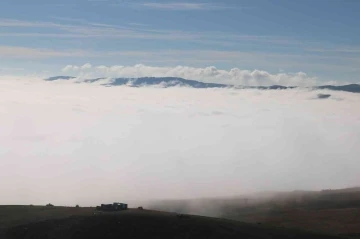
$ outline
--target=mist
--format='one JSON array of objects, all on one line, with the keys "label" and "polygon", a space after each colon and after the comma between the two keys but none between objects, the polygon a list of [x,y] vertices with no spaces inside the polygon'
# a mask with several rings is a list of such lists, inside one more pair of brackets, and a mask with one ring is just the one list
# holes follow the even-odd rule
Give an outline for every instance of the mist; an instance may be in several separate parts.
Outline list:
[{"label": "mist", "polygon": [[[0,204],[42,204],[50,202],[56,205],[96,205],[100,203],[118,201],[131,202],[162,199],[187,199],[211,197],[227,197],[263,191],[316,190],[354,186],[360,182],[359,139],[360,127],[360,94],[321,90],[313,91],[306,89],[280,90],[259,90],[164,88],[148,87],[139,88],[123,87],[104,87],[99,85],[79,84],[73,81],[63,82],[47,82],[37,79],[9,79],[5,77],[0,80]],[[329,98],[319,99],[317,94],[331,94]]]}]

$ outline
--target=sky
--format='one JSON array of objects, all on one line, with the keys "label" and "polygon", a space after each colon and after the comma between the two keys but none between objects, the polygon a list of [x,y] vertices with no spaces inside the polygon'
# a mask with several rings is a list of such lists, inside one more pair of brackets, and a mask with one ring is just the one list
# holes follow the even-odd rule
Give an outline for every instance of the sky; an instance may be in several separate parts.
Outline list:
[{"label": "sky", "polygon": [[[216,71],[245,71],[255,74],[260,71],[278,78],[284,76],[289,84],[307,85],[326,83],[342,84],[359,83],[360,47],[360,29],[358,25],[360,21],[360,2],[356,0],[308,0],[298,1],[276,0],[242,0],[174,1],[106,0],[32,0],[3,0],[0,9],[0,76],[39,76],[44,77],[56,75],[93,76],[99,67],[127,67],[143,75],[151,76],[164,74],[161,68],[193,68],[201,72]],[[194,79],[221,83],[244,84],[244,76],[237,76],[230,79],[222,79],[218,77],[204,77],[200,75]],[[80,67],[89,63],[93,74],[63,70],[76,66]],[[103,77],[123,77],[121,73],[115,74],[103,74]],[[292,80],[301,74],[301,82]],[[193,76],[186,71],[178,75]],[[139,65],[151,70],[139,69]],[[173,71],[169,70],[165,75],[171,75]],[[132,77],[139,75],[134,73]]]},{"label": "sky", "polygon": [[[97,205],[105,202],[122,201],[131,203],[144,200],[234,196],[266,191],[317,190],[358,186],[360,179],[359,171],[360,167],[359,155],[360,115],[359,107],[360,95],[346,92],[308,89],[275,90],[198,89],[177,87],[171,88],[145,87],[135,88],[123,86],[105,87],[99,84],[77,83],[77,80],[48,82],[38,79],[0,78],[0,204],[30,204],[43,205],[50,202],[56,205]],[[318,99],[319,93],[332,95],[326,99]]]}]

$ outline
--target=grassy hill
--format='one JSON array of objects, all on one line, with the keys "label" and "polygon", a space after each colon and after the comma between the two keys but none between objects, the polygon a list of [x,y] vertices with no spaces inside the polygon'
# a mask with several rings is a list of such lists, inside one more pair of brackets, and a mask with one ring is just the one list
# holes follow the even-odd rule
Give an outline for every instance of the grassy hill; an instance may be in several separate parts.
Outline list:
[{"label": "grassy hill", "polygon": [[179,213],[187,213],[225,218],[235,220],[251,223],[261,223],[274,226],[290,228],[302,229],[327,233],[335,235],[357,235],[360,239],[360,188],[348,188],[348,189],[313,191],[271,192],[267,192],[246,197],[223,198],[190,200],[169,200],[154,202],[149,206],[157,210],[171,211]]},{"label": "grassy hill", "polygon": [[[44,238],[62,239],[71,238],[105,238],[194,238],[198,239],[203,238],[246,238],[251,239],[280,238],[308,238],[310,239],[341,238],[339,237],[288,229],[272,227],[261,225],[244,223],[223,219],[196,216],[182,215],[155,211],[132,209],[126,211],[94,214],[94,210],[90,208],[42,207],[18,206],[0,207],[3,228],[0,236],[5,239]],[[5,220],[3,216],[7,216]]]}]

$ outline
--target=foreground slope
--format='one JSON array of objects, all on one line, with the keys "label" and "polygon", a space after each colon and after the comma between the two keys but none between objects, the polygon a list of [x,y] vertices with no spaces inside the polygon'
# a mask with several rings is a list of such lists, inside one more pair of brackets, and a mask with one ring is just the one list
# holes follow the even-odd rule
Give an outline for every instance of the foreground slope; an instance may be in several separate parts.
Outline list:
[{"label": "foreground slope", "polygon": [[76,215],[60,219],[50,219],[16,226],[4,229],[2,237],[7,239],[34,238],[42,239],[43,238],[59,238],[63,239],[70,238],[197,238],[255,238],[312,238],[316,239],[327,238],[339,238],[337,237],[279,228],[268,227],[263,225],[250,224],[222,219],[194,216],[180,215],[173,213],[168,213],[153,211],[131,209],[123,212],[94,214],[86,216],[82,215]]},{"label": "foreground slope", "polygon": [[336,235],[348,235],[360,237],[360,187],[331,190],[313,191],[275,192],[267,192],[246,197],[222,198],[190,200],[165,200],[152,203],[148,206],[157,210],[171,211],[179,213],[189,213],[203,215],[213,216],[251,223],[259,223],[280,227],[293,228],[326,233]]}]

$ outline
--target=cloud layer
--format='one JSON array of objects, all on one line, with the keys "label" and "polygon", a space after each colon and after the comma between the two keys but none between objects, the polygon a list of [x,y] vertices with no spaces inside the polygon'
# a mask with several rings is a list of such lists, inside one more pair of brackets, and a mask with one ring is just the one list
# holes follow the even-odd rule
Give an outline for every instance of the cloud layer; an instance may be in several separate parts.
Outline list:
[{"label": "cloud layer", "polygon": [[272,74],[268,72],[260,70],[255,70],[251,71],[247,70],[242,70],[238,68],[234,68],[228,71],[219,69],[213,66],[202,68],[197,68],[184,66],[170,67],[156,67],[139,64],[132,66],[120,66],[122,65],[106,66],[102,65],[93,67],[91,64],[87,63],[82,66],[68,65],[61,70],[65,73],[75,75],[80,78],[96,78],[101,77],[108,78],[123,77],[128,78],[149,77],[179,77],[187,79],[196,80],[207,82],[211,82],[249,86],[264,86],[273,85],[296,86],[311,86],[317,84],[317,78],[308,76],[305,72],[291,73],[282,73]]},{"label": "cloud layer", "polygon": [[330,92],[331,98],[316,100],[318,93],[329,93],[328,91],[282,90],[267,91],[249,90],[172,88],[168,89],[113,87],[109,88],[88,84],[76,84],[64,81],[46,82],[35,79],[17,80],[1,78],[0,83],[0,166],[0,204],[34,204],[51,202],[57,205],[94,205],[102,202],[120,199],[125,201],[161,198],[188,198],[240,194],[264,190],[316,189],[345,187],[358,184],[360,164],[358,158],[360,151],[358,144],[360,113],[354,109],[359,108],[360,95],[341,92]]}]

